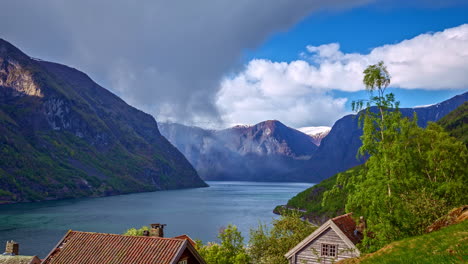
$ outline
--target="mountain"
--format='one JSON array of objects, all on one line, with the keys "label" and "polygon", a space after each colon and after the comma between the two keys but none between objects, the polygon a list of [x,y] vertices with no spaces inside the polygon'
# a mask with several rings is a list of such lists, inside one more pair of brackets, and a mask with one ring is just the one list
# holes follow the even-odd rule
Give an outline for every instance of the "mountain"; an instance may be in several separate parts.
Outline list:
[{"label": "mountain", "polygon": [[[305,212],[304,216],[310,221],[318,225],[320,225],[330,218],[344,213],[345,211],[344,205],[347,198],[347,192],[335,193],[333,200],[330,200],[325,203],[322,203],[324,193],[332,189],[336,185],[337,179],[341,177],[346,178],[355,177],[360,174],[364,173],[366,169],[365,165],[359,165],[345,171],[338,173],[299,193],[289,200],[285,206],[279,206],[274,210],[278,214],[282,208],[290,208],[299,209]],[[440,125],[452,136],[466,143],[466,136],[461,132],[466,131],[466,125],[468,122],[467,115],[468,111],[467,110],[468,102],[465,102],[436,122]]]},{"label": "mountain", "polygon": [[312,142],[318,146],[319,146],[323,138],[324,138],[327,136],[331,129],[331,127],[325,126],[319,126],[317,127],[306,127],[298,128],[297,130],[301,131],[302,133],[306,134],[311,137],[312,137],[314,141]]},{"label": "mountain", "polygon": [[232,128],[219,131],[218,135],[224,138],[229,148],[243,155],[252,154],[256,154],[260,156],[276,155],[285,156],[293,158],[300,158],[310,156],[317,148],[312,139],[299,131],[286,126],[279,121],[275,120],[269,120],[257,124],[253,126],[236,126]]},{"label": "mountain", "polygon": [[[313,154],[304,167],[298,168],[294,173],[302,175],[309,175],[303,180],[317,182],[330,177],[335,174],[364,163],[364,159],[357,159],[356,155],[361,143],[360,137],[362,134],[362,130],[359,126],[358,122],[359,116],[355,114],[348,115],[336,121],[328,135],[322,141],[317,151]],[[468,92],[467,92],[440,103],[426,107],[408,108],[401,108],[400,110],[403,116],[412,117],[416,112],[418,120],[418,125],[422,127],[426,126],[428,122],[433,122],[437,121],[464,103],[468,100]]]},{"label": "mountain", "polygon": [[440,119],[437,123],[442,126],[445,130],[449,132],[450,136],[454,137],[463,142],[468,146],[468,102],[464,102],[464,103],[454,110],[447,115]]},{"label": "mountain", "polygon": [[289,170],[298,166],[311,156],[318,149],[312,138],[275,120],[270,120],[251,126],[237,126],[222,130],[206,130],[196,127],[192,127],[171,123],[160,123],[160,132],[179,149],[195,167],[204,180],[240,180],[263,181],[296,181],[301,175],[290,175]]},{"label": "mountain", "polygon": [[[285,126],[278,121],[266,121],[253,126],[240,126],[218,131],[186,126],[175,124],[160,124],[161,133],[165,136],[184,153],[197,170],[203,179],[218,180],[290,181],[319,182],[336,174],[363,163],[365,159],[357,159],[356,155],[361,143],[362,130],[358,124],[359,115],[353,114],[339,119],[328,132],[326,128],[307,127],[299,129],[307,133],[324,136],[316,148],[317,140],[299,131]],[[429,121],[437,121],[467,101],[468,93],[464,93],[441,103],[425,107],[407,108],[399,109],[404,116],[412,117],[415,112],[418,117],[418,124],[424,128]],[[465,119],[457,120],[456,124],[463,123]]]},{"label": "mountain", "polygon": [[101,196],[135,192],[206,186],[183,155],[160,134],[157,124],[153,117],[127,104],[118,97],[97,84],[85,74],[75,69],[59,64],[33,59],[6,41],[0,39],[0,202],[19,202],[91,196]]}]

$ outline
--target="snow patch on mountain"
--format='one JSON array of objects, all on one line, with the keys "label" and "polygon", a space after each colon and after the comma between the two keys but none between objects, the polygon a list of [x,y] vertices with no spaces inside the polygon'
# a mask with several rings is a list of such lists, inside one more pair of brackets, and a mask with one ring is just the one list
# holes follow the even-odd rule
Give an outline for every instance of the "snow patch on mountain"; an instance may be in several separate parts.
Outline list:
[{"label": "snow patch on mountain", "polygon": [[314,139],[314,143],[318,146],[320,145],[321,140],[327,136],[331,129],[331,127],[325,126],[319,126],[315,127],[303,127],[296,129],[305,134],[306,134]]},{"label": "snow patch on mountain", "polygon": [[331,127],[325,126],[319,126],[315,127],[303,127],[296,129],[310,136],[312,136],[318,134],[328,133],[331,129]]}]

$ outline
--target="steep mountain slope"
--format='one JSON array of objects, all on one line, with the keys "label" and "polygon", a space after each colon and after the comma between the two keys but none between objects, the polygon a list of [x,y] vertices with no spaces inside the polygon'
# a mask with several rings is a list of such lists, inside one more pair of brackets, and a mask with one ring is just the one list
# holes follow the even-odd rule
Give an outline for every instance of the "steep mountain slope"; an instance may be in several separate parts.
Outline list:
[{"label": "steep mountain slope", "polygon": [[238,126],[231,128],[217,131],[185,126],[178,124],[160,124],[161,133],[167,137],[178,149],[182,151],[195,167],[204,180],[244,180],[267,181],[296,181],[300,176],[287,173],[291,168],[295,168],[311,155],[318,148],[310,137],[275,120],[270,120],[251,126]]},{"label": "steep mountain slope", "polygon": [[63,65],[32,59],[7,42],[0,39],[0,202],[17,202],[87,196],[98,196],[134,192],[206,186],[183,155],[160,134],[154,118],[128,105],[124,101],[92,81],[88,76],[77,70]]},{"label": "steep mountain slope", "polygon": [[[357,159],[356,156],[358,150],[361,145],[360,137],[362,134],[362,129],[358,126],[359,115],[348,115],[335,122],[330,132],[322,141],[318,149],[312,156],[304,167],[297,169],[296,173],[303,175],[308,174],[306,181],[318,182],[323,179],[330,177],[336,173],[345,171],[350,168],[363,163],[363,159]],[[414,112],[418,115],[418,126],[425,127],[429,121],[435,122],[440,119],[461,105],[468,100],[468,91],[448,100],[428,107],[412,108],[405,108],[399,109],[405,117],[412,117]]]},{"label": "steep mountain slope", "polygon": [[312,139],[299,131],[288,127],[276,120],[269,120],[257,124],[253,126],[237,126],[232,128],[219,131],[218,134],[228,143],[228,147],[242,155],[251,154],[256,154],[261,156],[268,155],[278,155],[296,158],[300,158],[304,156],[310,156],[317,148]]},{"label": "steep mountain slope", "polygon": [[437,123],[442,126],[445,130],[449,132],[450,136],[457,138],[463,142],[468,146],[468,102],[464,102],[464,103],[454,110],[447,115],[440,119]]}]

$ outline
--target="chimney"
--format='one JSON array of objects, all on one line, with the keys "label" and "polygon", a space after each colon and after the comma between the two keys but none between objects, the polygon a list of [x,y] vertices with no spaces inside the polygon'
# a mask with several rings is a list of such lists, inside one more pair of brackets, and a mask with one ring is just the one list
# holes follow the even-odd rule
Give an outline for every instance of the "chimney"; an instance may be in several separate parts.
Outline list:
[{"label": "chimney", "polygon": [[163,224],[155,223],[157,224],[153,224],[149,225],[151,226],[150,232],[150,236],[159,237],[164,237],[164,228],[166,225],[167,224]]},{"label": "chimney", "polygon": [[354,235],[357,236],[359,235],[357,234],[363,235],[367,227],[366,222],[363,216],[360,216],[359,221],[359,222],[356,226],[355,230],[354,231]]},{"label": "chimney", "polygon": [[7,255],[19,255],[19,243],[16,242],[12,240],[11,241],[7,241],[6,245],[6,249],[4,254]]}]

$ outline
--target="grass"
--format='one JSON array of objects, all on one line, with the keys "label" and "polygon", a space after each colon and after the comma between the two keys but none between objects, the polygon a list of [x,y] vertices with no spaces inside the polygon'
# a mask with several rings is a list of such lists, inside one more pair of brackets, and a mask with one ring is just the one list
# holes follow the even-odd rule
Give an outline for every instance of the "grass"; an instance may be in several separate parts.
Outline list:
[{"label": "grass", "polygon": [[375,263],[387,264],[394,263],[410,263],[414,264],[433,263],[468,263],[468,220],[463,222],[449,226],[438,231],[418,236],[408,238],[391,243],[383,248],[373,253],[365,255],[359,258],[346,260],[338,263],[347,264],[353,264],[358,263],[362,264]]}]

